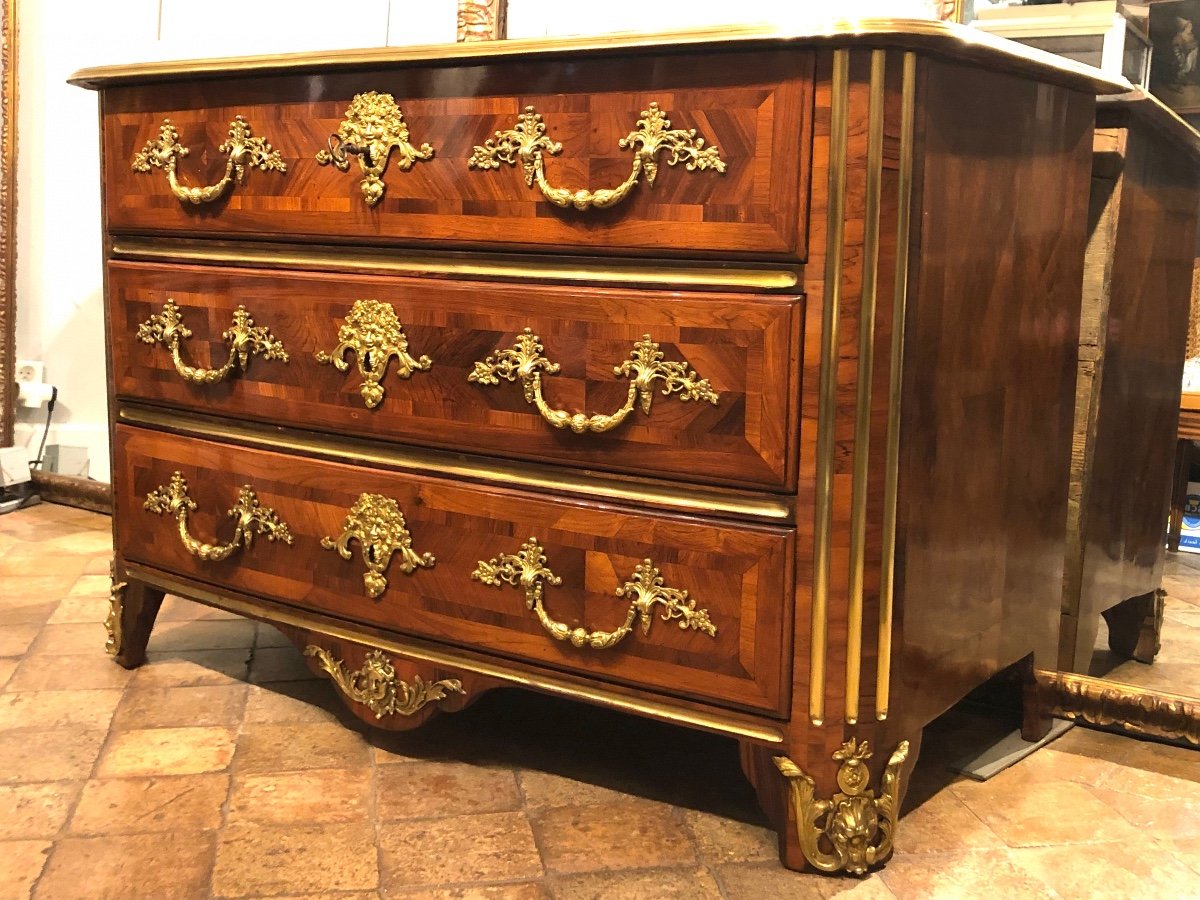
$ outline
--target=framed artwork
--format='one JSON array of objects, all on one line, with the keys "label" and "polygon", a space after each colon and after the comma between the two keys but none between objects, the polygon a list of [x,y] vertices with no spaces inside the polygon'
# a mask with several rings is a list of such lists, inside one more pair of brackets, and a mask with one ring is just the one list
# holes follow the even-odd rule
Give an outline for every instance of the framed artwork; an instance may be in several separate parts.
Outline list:
[{"label": "framed artwork", "polygon": [[1149,21],[1150,36],[1153,49],[1150,89],[1162,101],[1180,113],[1200,113],[1200,0],[1173,0],[1173,2],[1154,3],[1150,6]]}]

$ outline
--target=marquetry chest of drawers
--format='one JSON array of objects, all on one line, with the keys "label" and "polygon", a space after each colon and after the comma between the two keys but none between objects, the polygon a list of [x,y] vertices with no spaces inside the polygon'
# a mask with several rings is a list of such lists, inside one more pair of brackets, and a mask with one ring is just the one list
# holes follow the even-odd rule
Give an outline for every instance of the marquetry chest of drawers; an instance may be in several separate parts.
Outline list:
[{"label": "marquetry chest of drawers", "polygon": [[1095,73],[945,25],[858,22],[854,29],[790,35],[747,31],[584,42],[526,42],[134,66],[79,72],[73,82],[101,90],[116,548],[109,650],[123,666],[139,665],[163,591],[277,623],[367,722],[405,729],[504,685],[518,685],[728,735],[741,742],[743,766],[779,830],[784,863],[860,873],[890,853],[902,787],[925,724],[999,669],[1053,654],[1056,636],[1094,95],[1113,88]]}]

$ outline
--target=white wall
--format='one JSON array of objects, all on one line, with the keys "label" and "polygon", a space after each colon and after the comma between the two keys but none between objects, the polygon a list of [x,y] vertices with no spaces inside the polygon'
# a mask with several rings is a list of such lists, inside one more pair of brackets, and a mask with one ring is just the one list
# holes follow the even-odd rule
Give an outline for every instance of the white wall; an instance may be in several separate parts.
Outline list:
[{"label": "white wall", "polygon": [[[49,442],[88,447],[93,478],[109,478],[102,301],[100,208],[96,94],[65,84],[71,72],[84,66],[154,60],[454,41],[457,0],[60,0],[28,0],[20,3],[17,198],[17,357],[45,362],[47,380],[60,389]],[[816,12],[826,18],[830,6],[798,0],[694,0],[688,4],[639,0],[509,0],[510,37],[664,30],[732,22],[797,21]],[[921,13],[928,0],[844,0],[836,5],[838,16]],[[45,409],[19,411],[16,442],[36,455]]]}]

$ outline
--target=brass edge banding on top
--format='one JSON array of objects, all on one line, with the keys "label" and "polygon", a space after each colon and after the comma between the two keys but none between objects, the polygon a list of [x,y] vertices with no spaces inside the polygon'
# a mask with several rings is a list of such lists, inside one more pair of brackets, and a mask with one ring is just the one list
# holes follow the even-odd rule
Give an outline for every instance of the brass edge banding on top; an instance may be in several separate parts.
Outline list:
[{"label": "brass edge banding on top", "polygon": [[205,77],[227,77],[250,73],[270,73],[357,68],[372,65],[396,65],[538,56],[550,59],[566,53],[618,54],[641,48],[684,51],[698,45],[713,44],[716,50],[735,51],[756,43],[773,43],[784,48],[792,43],[837,41],[865,45],[888,39],[900,49],[922,49],[950,58],[969,59],[995,67],[1032,69],[1039,78],[1093,93],[1110,94],[1131,90],[1132,86],[1125,78],[1112,78],[1091,67],[961,25],[930,20],[885,18],[844,20],[797,17],[792,27],[769,24],[728,25],[660,33],[630,32],[592,36],[519,39],[391,48],[371,48],[330,52],[278,54],[219,59],[199,59],[85,68],[70,75],[69,84],[95,89],[121,83]]},{"label": "brass edge banding on top", "polygon": [[535,471],[531,466],[494,460],[475,462],[462,454],[406,447],[385,447],[354,439],[308,433],[296,434],[274,427],[208,419],[186,413],[120,403],[116,415],[117,422],[168,429],[211,440],[232,441],[264,449],[318,454],[356,463],[371,463],[400,467],[435,476],[466,478],[514,488],[533,488],[555,492],[564,491],[623,502],[652,504],[681,511],[763,520],[771,525],[786,526],[791,522],[792,508],[783,500],[734,496],[690,486],[677,488],[626,482],[600,475],[579,477],[566,472],[560,474]]},{"label": "brass edge banding on top", "polygon": [[678,286],[787,290],[796,288],[800,280],[796,271],[785,269],[759,269],[734,267],[670,266],[647,261],[645,265],[592,266],[550,261],[513,264],[483,260],[461,261],[432,255],[424,256],[389,250],[375,254],[347,249],[303,249],[247,246],[231,250],[193,241],[164,244],[150,239],[118,238],[112,242],[112,258],[119,259],[199,263],[309,270],[327,269],[421,275],[435,274],[480,279],[494,278],[530,280],[589,281],[660,284]]},{"label": "brass edge banding on top", "polygon": [[826,653],[830,555],[831,551],[833,460],[834,455],[842,264],[845,225],[844,216],[846,174],[849,83],[849,50],[834,50],[831,92],[831,126],[829,142],[829,177],[821,355],[818,394],[813,578],[812,587],[809,711],[812,724],[823,724],[825,705]]},{"label": "brass edge banding on top", "polygon": [[909,250],[913,180],[916,76],[916,55],[908,51],[903,60],[897,214],[896,258],[891,335],[888,413],[886,437],[878,643],[875,703],[877,720],[887,719],[889,705],[895,575],[896,530],[899,471],[899,446],[902,398],[903,364],[909,269]]},{"label": "brass edge banding on top", "polygon": [[[665,702],[627,697],[587,684],[576,684],[549,674],[523,672],[486,661],[416,644],[375,635],[365,636],[351,628],[341,626],[300,610],[288,610],[272,607],[267,619],[272,622],[404,656],[409,659],[474,673],[569,698],[576,699],[741,738],[772,744],[782,744],[784,739],[782,728],[741,722],[703,711],[680,709]],[[186,583],[135,563],[126,566],[130,577],[169,593],[181,595],[227,611],[258,618],[265,617],[261,607]]]},{"label": "brass edge banding on top", "polygon": [[845,685],[846,723],[856,724],[859,716],[863,629],[864,580],[871,416],[873,364],[879,254],[880,202],[883,162],[886,50],[873,50],[871,56],[868,108],[868,129],[859,333],[850,530],[849,588],[848,594]]}]

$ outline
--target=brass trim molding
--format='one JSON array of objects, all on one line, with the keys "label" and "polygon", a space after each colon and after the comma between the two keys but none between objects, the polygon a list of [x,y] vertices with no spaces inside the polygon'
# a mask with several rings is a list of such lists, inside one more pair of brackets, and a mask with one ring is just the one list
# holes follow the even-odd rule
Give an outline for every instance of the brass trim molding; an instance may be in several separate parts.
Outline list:
[{"label": "brass trim molding", "polygon": [[557,641],[568,641],[574,646],[602,650],[614,647],[633,631],[635,621],[640,621],[642,636],[649,635],[652,611],[657,604],[663,607],[661,617],[664,622],[676,621],[680,629],[700,630],[712,637],[717,633],[706,609],[698,609],[688,591],[667,587],[659,569],[648,558],[637,565],[631,578],[616,589],[615,597],[631,599],[624,623],[611,632],[591,631],[582,627],[573,628],[550,617],[544,606],[545,585],[559,586],[563,581],[549,569],[545,552],[536,537],[530,537],[515,554],[504,554],[487,561],[479,561],[471,576],[473,580],[497,587],[507,584],[524,590],[527,608],[533,610],[543,628]]},{"label": "brass trim molding", "polygon": [[650,415],[655,382],[661,382],[662,396],[676,396],[682,401],[706,401],[715,406],[720,398],[707,379],[698,378],[686,362],[665,361],[660,345],[646,333],[635,344],[628,359],[612,368],[614,375],[630,378],[626,401],[614,414],[571,413],[565,410],[553,408],[545,401],[542,390],[542,373],[552,375],[559,372],[560,366],[545,357],[540,337],[525,327],[512,348],[495,351],[484,360],[476,362],[467,380],[484,385],[498,385],[501,378],[510,382],[521,381],[526,402],[536,407],[544,420],[558,429],[568,428],[576,434],[608,432],[621,425],[638,404],[644,415]]},{"label": "brass trim molding", "polygon": [[532,465],[471,457],[463,454],[379,444],[360,439],[287,430],[126,403],[118,404],[115,417],[121,423],[158,428],[218,441],[234,441],[244,445],[289,452],[299,452],[362,464],[402,468],[424,475],[444,475],[508,487],[535,489],[557,494],[566,493],[649,505],[686,512],[763,521],[773,525],[790,525],[795,511],[786,497],[743,496],[714,489],[653,484],[590,473],[579,474],[538,469]]},{"label": "brass trim molding", "polygon": [[16,338],[16,283],[17,139],[18,79],[18,27],[17,0],[0,0],[0,447],[12,446],[14,439],[17,388],[15,382]]},{"label": "brass trim molding", "polygon": [[577,681],[548,672],[526,670],[428,645],[355,630],[318,614],[272,605],[267,613],[260,603],[252,604],[179,579],[135,562],[126,565],[128,577],[167,592],[187,597],[214,607],[378,649],[412,660],[478,674],[555,695],[631,712],[708,731],[767,744],[783,744],[783,727],[730,713],[686,708],[665,700],[629,696],[585,680]]},{"label": "brass trim molding", "polygon": [[589,282],[682,286],[705,289],[741,289],[783,291],[796,289],[800,281],[796,269],[661,264],[648,260],[643,263],[620,260],[511,260],[479,254],[458,257],[452,254],[415,254],[405,250],[319,247],[251,243],[226,246],[206,241],[119,237],[112,242],[112,258],[119,259],[244,266],[263,268],[443,276],[481,280]]},{"label": "brass trim molding", "polygon": [[168,118],[163,120],[158,137],[148,141],[134,157],[131,166],[134,172],[149,173],[155,168],[163,169],[166,173],[171,192],[179,201],[197,205],[215,201],[225,194],[234,183],[241,185],[248,169],[286,173],[287,167],[280,155],[263,136],[252,136],[249,124],[239,114],[229,125],[228,140],[218,146],[217,152],[227,157],[226,167],[222,178],[212,185],[193,187],[182,185],[177,178],[178,160],[190,154],[190,148],[180,145],[178,131]]},{"label": "brass trim molding", "polygon": [[867,505],[869,475],[874,351],[880,242],[880,205],[883,174],[883,139],[885,104],[886,51],[874,49],[871,53],[869,82],[866,174],[858,353],[856,379],[857,383],[852,480],[845,679],[846,723],[856,725],[859,715],[862,656],[865,563],[867,540]]},{"label": "brass trim molding", "polygon": [[1147,736],[1200,747],[1200,700],[1145,688],[1072,673],[1037,670],[1035,676],[1038,691],[1048,714],[1109,729],[1118,729],[1134,735]]},{"label": "brass trim molding", "polygon": [[831,756],[841,764],[836,777],[840,791],[829,800],[817,800],[815,782],[787,757],[774,757],[775,765],[789,782],[791,807],[799,843],[806,860],[817,869],[826,872],[846,871],[854,875],[865,875],[870,867],[885,860],[892,852],[899,813],[899,774],[909,752],[909,741],[902,741],[890,758],[882,775],[879,795],[867,788],[870,775],[866,762],[873,755],[866,740],[858,743],[852,738]]},{"label": "brass trim molding", "polygon": [[798,15],[791,26],[757,24],[720,26],[660,33],[633,32],[577,37],[465,42],[456,44],[267,55],[220,59],[199,59],[86,68],[76,71],[67,81],[78,86],[96,89],[116,84],[273,73],[351,69],[374,65],[417,65],[421,63],[534,57],[553,58],[566,54],[628,55],[630,51],[682,52],[692,48],[730,52],[759,46],[828,45],[863,47],[881,46],[903,50],[917,50],[1009,71],[1019,71],[1047,81],[1096,94],[1114,94],[1132,89],[1125,79],[1113,79],[1088,66],[956,24],[928,20],[888,18],[845,20]]},{"label": "brass trim molding", "polygon": [[592,190],[586,189],[572,190],[550,185],[545,170],[545,156],[559,154],[563,146],[546,135],[546,123],[533,106],[526,106],[513,128],[497,132],[481,146],[475,146],[467,167],[484,170],[495,170],[502,164],[521,165],[527,186],[536,186],[543,196],[556,207],[580,210],[609,208],[623,201],[637,184],[643,173],[648,187],[653,187],[659,168],[657,157],[661,149],[671,152],[666,161],[670,167],[684,161],[687,172],[710,170],[723,174],[727,168],[716,146],[705,146],[705,139],[697,136],[696,129],[673,129],[656,102],[651,102],[637,121],[637,128],[618,141],[620,148],[635,150],[630,173],[616,188]]},{"label": "brass trim molding", "polygon": [[815,505],[809,694],[809,714],[813,725],[824,724],[825,700],[829,586],[833,498],[833,464],[837,399],[837,364],[839,353],[842,260],[844,247],[849,88],[849,50],[834,50],[831,94],[826,255],[825,259],[816,448]]},{"label": "brass trim molding", "polygon": [[379,719],[394,715],[411,716],[430,703],[445,699],[448,692],[466,694],[459,679],[444,679],[427,683],[418,675],[410,683],[398,678],[392,661],[381,651],[377,649],[367,652],[361,669],[349,671],[342,660],[334,658],[331,653],[316,645],[308,645],[304,651],[305,656],[315,657],[322,671],[326,672],[346,697],[367,707]]},{"label": "brass trim molding", "polygon": [[888,415],[886,435],[880,591],[875,701],[876,719],[886,720],[889,709],[895,579],[896,529],[898,501],[900,429],[901,425],[908,284],[912,194],[913,190],[915,108],[916,104],[916,55],[908,51],[903,58],[900,146],[897,193],[896,265],[892,304]]},{"label": "brass trim molding", "polygon": [[123,626],[122,617],[123,613],[124,593],[128,585],[128,581],[116,581],[115,560],[110,562],[110,581],[109,608],[104,623],[107,634],[107,639],[104,646],[107,654],[111,657],[117,657],[121,653],[123,645]]}]

